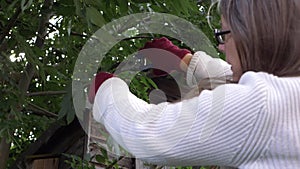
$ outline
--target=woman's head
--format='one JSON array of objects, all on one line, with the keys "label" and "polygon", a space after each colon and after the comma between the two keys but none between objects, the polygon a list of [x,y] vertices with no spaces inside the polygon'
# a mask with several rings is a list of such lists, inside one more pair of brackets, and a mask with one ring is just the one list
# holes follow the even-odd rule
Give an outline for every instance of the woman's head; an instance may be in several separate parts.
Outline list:
[{"label": "woman's head", "polygon": [[[229,29],[231,33],[227,35],[224,52],[228,55],[228,53],[233,56],[227,56],[233,66],[233,70],[238,76],[247,71],[261,71],[270,73],[279,76],[300,76],[300,4],[299,0],[220,0],[220,9],[222,16],[223,29]],[[228,50],[233,50],[229,52]],[[236,52],[236,57],[234,52]],[[239,64],[234,62],[239,62]]]}]

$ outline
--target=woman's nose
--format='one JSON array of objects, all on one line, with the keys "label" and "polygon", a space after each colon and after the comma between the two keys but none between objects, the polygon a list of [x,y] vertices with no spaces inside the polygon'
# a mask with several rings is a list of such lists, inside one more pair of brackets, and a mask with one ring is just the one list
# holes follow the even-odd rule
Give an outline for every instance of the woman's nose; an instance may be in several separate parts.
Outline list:
[{"label": "woman's nose", "polygon": [[225,52],[225,45],[223,44],[219,44],[218,46],[218,50],[223,53]]}]

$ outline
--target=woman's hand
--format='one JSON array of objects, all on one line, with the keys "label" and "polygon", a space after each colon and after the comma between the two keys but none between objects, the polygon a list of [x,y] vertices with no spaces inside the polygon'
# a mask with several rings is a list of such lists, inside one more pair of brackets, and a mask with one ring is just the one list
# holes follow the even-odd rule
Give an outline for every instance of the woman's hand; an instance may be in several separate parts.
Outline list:
[{"label": "woman's hand", "polygon": [[94,100],[97,92],[102,83],[106,80],[112,77],[114,77],[114,74],[113,74],[106,72],[101,72],[97,74],[93,80],[92,84],[90,85],[89,90],[88,98],[90,103],[94,103]]},{"label": "woman's hand", "polygon": [[144,56],[152,62],[153,66],[154,69],[153,74],[157,76],[161,76],[168,75],[164,72],[170,73],[171,71],[178,70],[186,70],[186,64],[188,64],[191,58],[191,51],[190,51],[186,49],[182,49],[175,45],[169,40],[167,38],[163,37],[164,38],[154,39],[153,41],[149,42],[146,43],[143,48],[140,49],[139,54]]}]

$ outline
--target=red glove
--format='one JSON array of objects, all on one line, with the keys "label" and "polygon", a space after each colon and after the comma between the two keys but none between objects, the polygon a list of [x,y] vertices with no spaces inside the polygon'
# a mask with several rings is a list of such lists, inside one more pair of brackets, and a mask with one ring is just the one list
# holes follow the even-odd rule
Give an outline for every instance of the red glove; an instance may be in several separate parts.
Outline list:
[{"label": "red glove", "polygon": [[90,86],[89,91],[88,98],[90,103],[94,103],[94,99],[97,92],[102,83],[106,80],[112,77],[114,77],[114,75],[110,73],[105,72],[101,72],[97,74],[92,83]]},{"label": "red glove", "polygon": [[[164,37],[161,38],[157,39],[156,39],[150,42],[147,42],[144,46],[144,47],[140,49],[140,53],[141,55],[145,55],[147,59],[149,59],[152,63],[154,68],[163,68],[162,70],[156,69],[154,69],[153,73],[158,76],[162,76],[166,75],[165,71],[166,72],[169,73],[174,70],[180,70],[180,62],[185,55],[189,53],[191,53],[192,52],[186,49],[181,49],[172,43],[171,41]],[[161,49],[167,51],[165,52],[156,50],[152,50],[142,51],[144,49],[150,49],[152,48]],[[174,56],[178,56],[175,59]],[[163,69],[165,72],[162,71]]]}]

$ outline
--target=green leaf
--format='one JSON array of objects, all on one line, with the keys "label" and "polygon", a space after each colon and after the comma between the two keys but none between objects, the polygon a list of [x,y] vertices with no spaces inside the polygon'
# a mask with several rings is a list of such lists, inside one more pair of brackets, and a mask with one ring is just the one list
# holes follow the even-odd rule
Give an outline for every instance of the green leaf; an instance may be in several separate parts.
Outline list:
[{"label": "green leaf", "polygon": [[21,8],[22,12],[23,12],[27,9],[32,5],[33,0],[22,0],[21,3]]},{"label": "green leaf", "polygon": [[88,5],[89,6],[93,6],[99,8],[101,8],[101,1],[99,0],[84,0],[84,3]]},{"label": "green leaf", "polygon": [[8,5],[10,6],[7,7],[8,10],[12,10],[15,5],[15,4],[19,2],[19,0],[14,0],[16,1],[10,2],[12,3]]},{"label": "green leaf", "polygon": [[102,164],[105,164],[106,160],[104,156],[98,155],[95,156],[96,161]]},{"label": "green leaf", "polygon": [[67,120],[67,124],[69,124],[74,120],[75,116],[75,112],[73,111],[69,112],[68,112],[66,120]]},{"label": "green leaf", "polygon": [[100,27],[101,27],[105,24],[105,20],[102,15],[96,8],[92,7],[88,7],[86,10],[86,16],[91,22],[92,23],[97,26]]},{"label": "green leaf", "polygon": [[117,162],[114,166],[114,168],[118,169],[119,167],[118,163]]},{"label": "green leaf", "polygon": [[63,5],[72,6],[74,5],[74,2],[70,0],[60,0],[59,3]]},{"label": "green leaf", "polygon": [[150,88],[150,86],[148,82],[145,77],[141,77],[140,80],[140,82],[146,86],[146,87]]},{"label": "green leaf", "polygon": [[126,15],[128,11],[128,1],[124,0],[119,0],[117,1],[120,8],[120,11],[121,15]]},{"label": "green leaf", "polygon": [[66,116],[66,119],[68,124],[72,122],[74,119],[75,115],[75,111],[73,106],[72,93],[72,86],[70,83],[67,87],[67,93],[64,97],[61,103],[61,108],[58,114],[58,119],[61,119]]},{"label": "green leaf", "polygon": [[148,78],[145,79],[149,82],[148,83],[152,84],[150,85],[156,89],[158,89],[158,87],[152,79]]},{"label": "green leaf", "polygon": [[101,152],[104,158],[107,159],[109,158],[106,150],[102,148],[101,147]]},{"label": "green leaf", "polygon": [[181,12],[186,15],[189,16],[189,10],[191,5],[189,1],[185,1],[179,0],[173,4],[177,4],[182,8],[178,8],[181,9]]},{"label": "green leaf", "polygon": [[60,6],[60,7],[56,9],[56,14],[58,15],[69,16],[73,16],[75,14],[74,7],[75,6]]},{"label": "green leaf", "polygon": [[73,0],[74,3],[76,8],[76,13],[78,16],[82,16],[82,11],[81,13],[82,9],[82,4],[80,0]]}]

